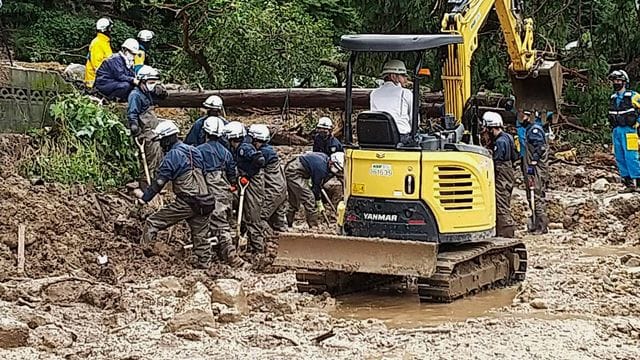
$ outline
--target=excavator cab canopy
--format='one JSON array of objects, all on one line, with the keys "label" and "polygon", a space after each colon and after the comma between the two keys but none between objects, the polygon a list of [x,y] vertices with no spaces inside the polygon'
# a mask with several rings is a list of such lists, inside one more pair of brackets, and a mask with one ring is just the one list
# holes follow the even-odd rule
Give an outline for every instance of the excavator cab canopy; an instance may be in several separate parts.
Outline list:
[{"label": "excavator cab canopy", "polygon": [[[346,68],[346,90],[344,131],[345,141],[348,145],[352,143],[352,126],[351,122],[353,109],[352,104],[353,70],[358,54],[369,52],[387,52],[391,53],[404,52],[412,52],[417,55],[413,74],[418,75],[422,67],[422,58],[425,50],[434,49],[453,44],[460,44],[464,41],[461,35],[437,34],[426,35],[364,34],[357,35],[342,35],[340,43],[341,48],[352,52]],[[412,109],[420,109],[420,76],[415,76],[413,80],[413,99]],[[419,123],[419,111],[412,111],[411,136],[413,139],[418,131]],[[392,121],[388,119],[377,119],[391,125]]]}]

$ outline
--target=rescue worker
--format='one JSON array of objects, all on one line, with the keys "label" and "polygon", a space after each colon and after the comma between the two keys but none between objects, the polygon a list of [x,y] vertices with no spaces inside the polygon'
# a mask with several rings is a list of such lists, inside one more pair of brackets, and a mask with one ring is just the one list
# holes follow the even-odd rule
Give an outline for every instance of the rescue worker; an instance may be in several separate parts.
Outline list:
[{"label": "rescue worker", "polygon": [[515,225],[511,212],[510,206],[511,196],[515,179],[514,174],[513,163],[517,157],[513,138],[507,133],[503,131],[503,121],[501,115],[494,112],[488,111],[483,114],[484,126],[489,130],[494,144],[493,153],[494,168],[495,174],[496,208],[496,236],[511,238],[514,237]]},{"label": "rescue worker", "polygon": [[264,199],[261,209],[261,219],[265,229],[270,228],[276,231],[283,232],[287,231],[286,216],[287,187],[283,168],[277,153],[273,147],[268,143],[270,140],[270,132],[267,126],[262,124],[255,124],[250,126],[249,133],[257,150],[261,152],[265,159],[264,174]]},{"label": "rescue worker", "polygon": [[207,142],[196,147],[203,155],[205,179],[210,193],[216,195],[216,204],[210,218],[210,227],[213,234],[218,238],[219,254],[223,260],[235,267],[244,265],[244,261],[238,256],[234,245],[230,227],[227,217],[228,212],[232,205],[231,181],[235,184],[237,178],[236,171],[236,164],[230,151],[218,141],[223,136],[225,124],[221,118],[212,116],[205,120],[203,128],[207,136]]},{"label": "rescue worker", "polygon": [[143,65],[150,65],[150,56],[149,58],[150,43],[154,36],[154,32],[149,30],[141,30],[137,36],[137,40],[139,44],[139,50],[134,59],[134,64],[133,69],[136,74]]},{"label": "rescue worker", "polygon": [[[301,204],[305,211],[306,222],[310,228],[318,226],[319,218],[319,213],[324,212],[324,206],[322,202],[321,190],[324,183],[334,176],[342,173],[344,169],[344,152],[339,152],[333,153],[330,157],[323,153],[317,152],[312,152],[301,155],[288,163],[285,171],[287,183],[289,205],[287,212],[287,217],[288,227],[292,226],[296,214]],[[311,178],[311,189],[308,184]]]},{"label": "rescue worker", "polygon": [[135,56],[139,50],[139,44],[135,39],[129,38],[122,44],[121,51],[111,56],[102,63],[98,69],[96,75],[95,88],[103,95],[111,100],[119,100],[126,101],[130,92],[138,83],[133,70],[133,64]]},{"label": "rescue worker", "polygon": [[332,153],[339,152],[344,152],[344,148],[341,142],[336,138],[332,135],[333,125],[332,120],[328,117],[321,117],[318,121],[316,128],[316,132],[314,136],[313,152],[322,152],[330,156]]},{"label": "rescue worker", "polygon": [[611,95],[610,100],[608,120],[613,128],[612,138],[617,166],[625,188],[619,192],[635,192],[640,184],[640,162],[638,156],[638,135],[636,130],[640,111],[640,95],[632,90],[627,90],[629,83],[629,78],[627,74],[624,70],[616,70],[609,75],[609,79],[613,82],[614,93]]},{"label": "rescue worker", "polygon": [[[157,100],[166,96],[166,92],[159,82],[160,77],[158,71],[149,66],[143,66],[136,76],[138,84],[129,95],[127,112],[128,126],[134,139],[144,147],[146,163],[149,172],[149,176],[153,178],[160,164],[162,157],[162,150],[158,142],[151,141],[155,136],[153,130],[158,126],[159,121],[153,112],[153,105]],[[140,153],[140,174],[139,183],[141,184],[140,188],[144,190],[148,186],[142,156]]]},{"label": "rescue worker", "polygon": [[96,77],[96,72],[104,60],[112,56],[112,49],[110,43],[111,37],[111,33],[113,26],[113,22],[108,18],[100,18],[96,24],[97,36],[90,42],[85,69],[85,86],[88,88],[93,88]]},{"label": "rescue worker", "polygon": [[[528,231],[538,234],[548,233],[548,224],[549,222],[546,211],[546,190],[548,182],[548,150],[547,141],[541,118],[536,116],[534,122],[531,121],[532,113],[529,111],[524,111],[521,122],[525,128],[524,141],[524,155],[522,159],[523,179],[528,191],[533,186],[534,194],[534,206],[535,222]],[[526,192],[529,204],[531,204],[531,190]]]},{"label": "rescue worker", "polygon": [[264,182],[264,177],[261,171],[265,164],[265,159],[262,153],[256,150],[249,139],[245,139],[247,134],[244,126],[240,122],[235,121],[228,123],[225,127],[225,134],[230,144],[231,150],[237,165],[240,187],[244,184],[248,184],[245,191],[242,218],[245,223],[248,235],[249,251],[255,253],[260,253],[264,251],[264,231],[260,217],[263,204]]},{"label": "rescue worker", "polygon": [[204,164],[202,155],[199,150],[178,140],[179,129],[174,122],[168,120],[160,122],[154,130],[155,136],[153,141],[158,141],[165,154],[157,173],[151,185],[143,192],[137,190],[136,195],[140,198],[140,202],[144,204],[148,203],[160,192],[167,182],[171,181],[173,191],[176,195],[175,201],[164,206],[146,219],[143,234],[143,242],[147,244],[153,241],[159,231],[166,229],[183,220],[189,225],[193,243],[194,265],[198,268],[205,269],[209,266],[212,254],[211,244],[207,238],[209,217],[215,206],[214,195],[209,193],[204,176]]},{"label": "rescue worker", "polygon": [[410,141],[413,98],[412,91],[403,87],[408,83],[408,76],[405,64],[399,60],[389,60],[384,66],[381,75],[385,82],[378,88],[373,90],[370,95],[370,107],[371,111],[381,111],[389,113],[395,121],[403,144]]},{"label": "rescue worker", "polygon": [[[219,96],[213,95],[207,98],[203,103],[203,106],[205,110],[205,115],[197,119],[192,126],[185,138],[184,142],[191,145],[198,146],[206,141],[205,134],[203,127],[204,121],[209,117],[213,116],[221,118],[225,124],[229,123],[223,118],[223,100]],[[225,141],[222,137],[220,140]],[[225,144],[228,148],[228,143]]]}]

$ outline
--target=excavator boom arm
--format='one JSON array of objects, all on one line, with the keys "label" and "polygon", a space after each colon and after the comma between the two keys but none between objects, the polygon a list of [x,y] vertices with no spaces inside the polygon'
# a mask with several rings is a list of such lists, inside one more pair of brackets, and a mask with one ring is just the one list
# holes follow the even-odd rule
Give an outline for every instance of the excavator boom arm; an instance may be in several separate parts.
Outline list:
[{"label": "excavator boom arm", "polygon": [[445,96],[445,109],[447,114],[453,114],[459,123],[462,119],[465,104],[471,96],[471,57],[478,46],[478,34],[492,9],[495,8],[506,42],[509,55],[512,63],[511,67],[514,72],[527,75],[534,68],[536,61],[536,51],[532,49],[533,43],[533,20],[528,18],[523,21],[519,20],[513,0],[449,0],[449,4],[453,5],[453,11],[444,15],[441,32],[459,35],[464,39],[462,44],[448,46],[446,59],[444,64],[442,77]]}]

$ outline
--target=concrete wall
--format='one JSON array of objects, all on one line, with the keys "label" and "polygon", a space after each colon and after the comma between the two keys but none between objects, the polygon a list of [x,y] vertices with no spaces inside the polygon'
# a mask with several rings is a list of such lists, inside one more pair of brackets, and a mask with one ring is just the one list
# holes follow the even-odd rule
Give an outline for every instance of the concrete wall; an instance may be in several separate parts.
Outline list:
[{"label": "concrete wall", "polygon": [[41,127],[50,120],[48,108],[53,98],[59,93],[72,91],[72,86],[68,83],[56,72],[13,67],[0,65],[0,132],[7,132],[22,133],[33,127]]}]

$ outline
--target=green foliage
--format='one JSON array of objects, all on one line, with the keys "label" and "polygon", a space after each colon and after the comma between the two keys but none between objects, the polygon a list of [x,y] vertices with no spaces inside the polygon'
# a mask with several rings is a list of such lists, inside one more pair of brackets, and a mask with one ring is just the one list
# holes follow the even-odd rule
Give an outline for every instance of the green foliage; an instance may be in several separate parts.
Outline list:
[{"label": "green foliage", "polygon": [[90,182],[100,188],[119,186],[132,179],[137,173],[137,164],[135,148],[118,112],[113,109],[101,105],[80,94],[67,94],[59,97],[49,110],[56,123],[51,129],[38,131],[34,135],[39,144],[39,153],[25,164],[25,170],[28,175],[41,177],[46,180],[69,184]]},{"label": "green foliage", "polygon": [[[85,9],[66,8],[61,4],[56,5],[35,1],[21,0],[8,2],[0,10],[1,21],[11,30],[15,54],[18,59],[37,62],[42,61],[59,61],[63,63],[75,62],[84,64],[88,49],[88,45],[95,36],[95,23],[98,17],[90,13]],[[112,47],[116,48],[126,37],[135,36],[134,29],[122,22],[116,21],[114,25]]]}]

